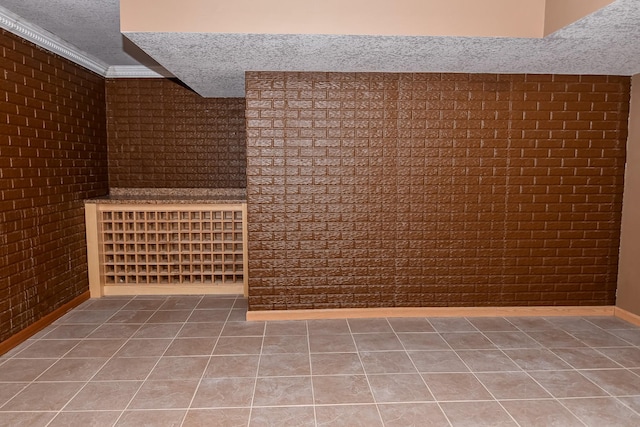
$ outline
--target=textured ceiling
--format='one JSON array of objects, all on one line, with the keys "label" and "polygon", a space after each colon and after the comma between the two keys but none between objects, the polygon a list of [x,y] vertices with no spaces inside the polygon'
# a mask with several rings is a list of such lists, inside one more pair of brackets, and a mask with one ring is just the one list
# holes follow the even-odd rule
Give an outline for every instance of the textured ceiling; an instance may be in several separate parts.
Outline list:
[{"label": "textured ceiling", "polygon": [[119,31],[119,0],[2,0],[2,6],[111,65],[152,64],[146,53],[202,96],[211,97],[244,96],[244,71],[317,71],[462,72],[598,74],[632,75],[640,72],[640,0],[620,0],[543,39],[505,38],[289,35],[174,33],[129,32],[124,34],[143,51],[124,40]]}]

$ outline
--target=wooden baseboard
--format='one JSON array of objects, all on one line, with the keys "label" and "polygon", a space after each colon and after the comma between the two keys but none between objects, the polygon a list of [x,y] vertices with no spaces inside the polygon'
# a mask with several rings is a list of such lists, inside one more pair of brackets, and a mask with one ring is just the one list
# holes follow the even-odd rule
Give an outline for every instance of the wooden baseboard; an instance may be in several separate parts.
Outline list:
[{"label": "wooden baseboard", "polygon": [[0,342],[0,356],[20,344],[41,330],[48,326],[56,320],[72,309],[76,307],[90,298],[90,293],[89,290],[60,307],[4,341]]},{"label": "wooden baseboard", "polygon": [[403,317],[502,317],[559,316],[613,316],[616,310],[614,306],[547,306],[543,307],[417,307],[334,309],[304,310],[280,310],[248,311],[246,318],[249,321],[289,320],[335,319],[356,318]]},{"label": "wooden baseboard", "polygon": [[106,285],[102,287],[101,296],[124,296],[147,295],[228,295],[232,294],[243,295],[244,291],[244,284],[232,285],[188,285]]},{"label": "wooden baseboard", "polygon": [[635,314],[623,309],[619,308],[620,307],[615,307],[615,316],[619,318],[635,325],[640,326],[640,315]]}]

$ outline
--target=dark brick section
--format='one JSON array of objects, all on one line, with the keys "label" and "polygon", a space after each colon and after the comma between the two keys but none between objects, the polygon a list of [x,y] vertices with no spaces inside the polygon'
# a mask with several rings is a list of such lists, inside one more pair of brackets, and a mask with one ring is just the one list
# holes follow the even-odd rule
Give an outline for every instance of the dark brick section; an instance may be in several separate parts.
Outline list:
[{"label": "dark brick section", "polygon": [[104,79],[68,61],[41,49],[4,30],[0,30],[0,164],[0,341],[4,340],[88,290],[83,199],[107,194],[108,189],[107,166],[107,146]]},{"label": "dark brick section", "polygon": [[107,84],[107,98],[109,149],[109,173],[110,187],[157,188],[246,188],[245,104],[243,98],[231,98],[219,99],[203,98],[173,80],[165,79],[108,79]]},{"label": "dark brick section", "polygon": [[247,161],[249,224],[249,301],[251,310],[423,306],[489,306],[598,305],[614,304],[615,296],[630,82],[628,77],[542,75],[285,73],[249,72],[246,79]]}]

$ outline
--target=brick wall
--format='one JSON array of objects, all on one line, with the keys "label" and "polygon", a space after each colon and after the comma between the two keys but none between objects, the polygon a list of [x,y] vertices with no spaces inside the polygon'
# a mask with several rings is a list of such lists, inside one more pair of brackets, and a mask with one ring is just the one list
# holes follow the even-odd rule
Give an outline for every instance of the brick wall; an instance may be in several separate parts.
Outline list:
[{"label": "brick wall", "polygon": [[108,79],[107,84],[107,102],[109,149],[109,173],[110,187],[152,188],[244,188],[246,184],[244,98],[211,99],[201,97],[173,80],[165,79]]},{"label": "brick wall", "polygon": [[629,95],[628,77],[535,75],[275,73],[249,72],[246,77],[247,161],[249,224],[249,301],[251,310],[399,306],[603,305],[614,304]]},{"label": "brick wall", "polygon": [[88,290],[83,199],[107,194],[107,153],[104,79],[66,60],[44,51],[4,30],[0,30],[0,181],[0,342],[84,292]]}]

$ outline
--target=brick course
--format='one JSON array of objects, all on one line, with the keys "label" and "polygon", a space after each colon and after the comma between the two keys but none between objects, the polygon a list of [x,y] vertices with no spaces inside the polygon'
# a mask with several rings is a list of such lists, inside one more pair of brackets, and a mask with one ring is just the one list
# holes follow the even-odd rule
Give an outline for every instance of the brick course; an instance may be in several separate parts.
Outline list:
[{"label": "brick course", "polygon": [[109,145],[109,175],[110,187],[149,188],[246,188],[246,175],[244,98],[203,98],[177,82],[169,79],[108,79],[106,83]]},{"label": "brick course", "polygon": [[415,306],[614,305],[615,296],[630,80],[626,77],[605,76],[250,72],[246,73],[247,179],[249,218],[249,301],[251,310]]},{"label": "brick course", "polygon": [[0,297],[0,341],[4,340],[84,292],[88,290],[83,199],[107,194],[107,153],[104,79],[66,60],[41,49],[6,31],[0,30],[0,151]]}]

